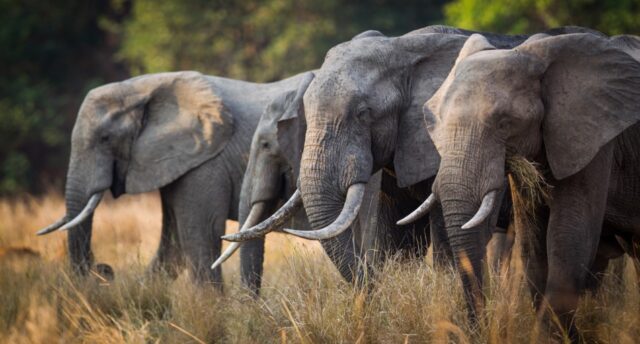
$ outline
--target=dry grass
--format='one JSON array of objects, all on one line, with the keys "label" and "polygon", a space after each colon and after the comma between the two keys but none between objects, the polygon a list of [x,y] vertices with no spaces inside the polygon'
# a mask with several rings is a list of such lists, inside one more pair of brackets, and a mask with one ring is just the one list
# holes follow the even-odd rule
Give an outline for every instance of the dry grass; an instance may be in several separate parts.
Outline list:
[{"label": "dry grass", "polygon": [[550,192],[552,187],[547,182],[538,164],[524,158],[516,155],[508,157],[506,162],[509,173],[514,206],[527,214],[533,214],[538,206],[547,202],[551,196]]},{"label": "dry grass", "polygon": [[[529,343],[535,330],[535,317],[517,265],[518,259],[514,260],[514,273],[507,279],[489,276],[486,289],[487,303],[483,320],[478,328],[471,328],[467,322],[458,281],[452,273],[434,271],[428,262],[390,262],[383,267],[382,277],[367,295],[342,281],[317,244],[295,240],[282,235],[272,235],[267,242],[267,261],[262,299],[254,300],[239,285],[237,257],[224,266],[226,290],[224,295],[210,289],[193,286],[184,275],[174,281],[161,277],[145,277],[144,268],[151,258],[159,241],[160,209],[158,197],[154,194],[104,202],[97,210],[93,244],[97,261],[112,264],[116,271],[116,279],[110,283],[94,278],[79,280],[70,274],[66,266],[65,235],[57,233],[43,238],[32,235],[36,230],[63,214],[63,202],[59,196],[0,202],[0,342],[19,343],[70,342],[105,343],[211,343],[215,342],[246,343],[290,342],[297,343],[413,343],[424,342],[447,343]],[[607,279],[602,296],[585,298],[578,313],[578,324],[590,342],[633,343],[640,337],[640,298],[631,264],[627,264],[623,284],[616,283],[614,278]]]}]

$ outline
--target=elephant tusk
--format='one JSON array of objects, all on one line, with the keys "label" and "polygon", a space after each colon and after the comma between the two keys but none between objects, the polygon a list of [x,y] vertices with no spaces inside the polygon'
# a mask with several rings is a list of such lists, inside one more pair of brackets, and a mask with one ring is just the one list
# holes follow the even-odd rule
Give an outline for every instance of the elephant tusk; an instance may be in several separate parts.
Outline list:
[{"label": "elephant tusk", "polygon": [[421,218],[427,214],[436,202],[435,194],[431,193],[427,199],[415,210],[407,216],[397,222],[397,225],[407,225]]},{"label": "elephant tusk", "polygon": [[477,226],[485,220],[492,212],[497,194],[497,190],[493,190],[485,195],[479,208],[476,214],[466,223],[460,228],[464,229],[469,229]]},{"label": "elephant tusk", "polygon": [[357,217],[359,209],[362,203],[366,186],[366,183],[357,183],[359,184],[354,184],[349,187],[344,205],[342,211],[333,223],[319,230],[305,231],[290,229],[283,229],[284,232],[303,238],[313,240],[322,240],[334,237],[340,234],[349,228],[349,227]]},{"label": "elephant tusk", "polygon": [[246,241],[260,237],[282,226],[284,222],[291,218],[302,205],[302,198],[299,190],[296,190],[290,199],[277,211],[270,217],[261,223],[246,230],[237,233],[225,235],[221,237],[224,240],[238,242]]},{"label": "elephant tusk", "polygon": [[[243,225],[240,229],[239,232],[245,231],[255,225],[264,211],[266,206],[266,202],[258,202],[254,203]],[[241,242],[232,242],[229,246],[212,265],[210,269],[214,269],[219,266],[235,253],[242,244]]]},{"label": "elephant tusk", "polygon": [[63,217],[52,224],[40,230],[35,234],[39,236],[44,235],[45,235],[55,231],[67,222],[66,217],[67,216],[63,216]]},{"label": "elephant tusk", "polygon": [[94,212],[102,198],[103,194],[104,193],[100,192],[92,195],[84,209],[72,220],[68,222],[57,230],[61,231],[67,230],[76,226],[87,218]]}]

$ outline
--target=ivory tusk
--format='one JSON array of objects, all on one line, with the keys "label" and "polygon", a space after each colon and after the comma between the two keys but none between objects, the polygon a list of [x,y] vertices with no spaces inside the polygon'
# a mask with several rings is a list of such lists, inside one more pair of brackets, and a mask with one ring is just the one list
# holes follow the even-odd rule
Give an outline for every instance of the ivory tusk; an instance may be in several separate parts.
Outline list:
[{"label": "ivory tusk", "polygon": [[[255,225],[264,211],[266,204],[265,202],[258,202],[253,204],[251,209],[244,223],[239,232],[242,232]],[[232,242],[229,246],[212,265],[210,269],[215,269],[223,263],[235,253],[241,245],[241,242]]]},{"label": "ivory tusk", "polygon": [[427,199],[415,210],[407,216],[397,222],[397,225],[406,225],[411,223],[421,218],[427,214],[436,202],[435,194],[431,193]]},{"label": "ivory tusk", "polygon": [[475,215],[466,223],[460,228],[465,229],[469,229],[477,226],[483,222],[492,213],[494,206],[495,200],[497,195],[497,191],[493,190],[486,194],[483,199],[481,205]]},{"label": "ivory tusk", "polygon": [[358,216],[359,209],[362,203],[366,186],[366,183],[357,183],[359,184],[354,184],[349,187],[344,205],[341,212],[333,223],[319,230],[305,231],[290,229],[285,229],[282,231],[302,238],[313,240],[322,240],[334,237],[340,234],[349,228],[349,227]]},{"label": "ivory tusk", "polygon": [[261,223],[246,230],[237,233],[225,235],[221,237],[224,240],[238,242],[250,240],[263,236],[272,231],[279,228],[286,221],[291,218],[302,205],[302,198],[299,190],[296,190],[290,199],[277,211],[270,217]]},{"label": "ivory tusk", "polygon": [[72,220],[68,222],[63,226],[58,229],[60,231],[67,230],[71,228],[75,227],[87,218],[94,212],[102,198],[103,194],[104,193],[100,192],[92,195],[84,209]]}]

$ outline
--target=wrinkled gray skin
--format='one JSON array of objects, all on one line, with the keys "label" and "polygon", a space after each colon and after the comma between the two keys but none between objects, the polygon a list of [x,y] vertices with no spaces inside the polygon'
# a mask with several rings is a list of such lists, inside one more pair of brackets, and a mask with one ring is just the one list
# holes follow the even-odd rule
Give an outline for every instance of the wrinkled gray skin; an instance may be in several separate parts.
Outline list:
[{"label": "wrinkled gray skin", "polygon": [[[139,193],[159,189],[162,203],[162,235],[159,248],[150,268],[154,271],[164,270],[174,277],[186,258],[192,277],[199,282],[214,282],[221,288],[221,269],[209,270],[210,262],[219,255],[221,246],[220,236],[224,234],[226,218],[236,220],[242,176],[245,170],[251,138],[264,107],[277,95],[298,85],[301,75],[274,83],[258,84],[205,75],[195,72],[177,72],[146,75],[99,87],[89,92],[81,107],[72,133],[71,152],[65,192],[67,222],[74,217],[84,208],[91,195],[111,190],[115,198],[124,193]],[[93,263],[91,245],[92,221],[90,217],[77,227],[69,230],[68,243],[71,265],[79,274],[87,274]]]},{"label": "wrinkled gray skin", "polygon": [[[259,122],[252,141],[248,164],[243,181],[239,207],[240,223],[244,225],[251,208],[262,202],[264,211],[257,217],[255,222],[247,225],[250,227],[269,217],[281,204],[291,197],[296,188],[300,158],[306,127],[301,97],[313,78],[313,72],[308,72],[308,79],[303,79],[297,90],[291,90],[276,97],[267,107]],[[342,275],[348,282],[363,281],[363,267],[358,264],[364,261],[370,234],[363,232],[375,224],[370,219],[375,219],[374,208],[367,205],[360,210],[360,217],[349,229],[334,239],[322,241],[323,247]],[[244,242],[240,248],[241,262],[241,273],[243,284],[257,294],[261,285],[264,254],[264,237]],[[309,225],[303,208],[288,226],[296,228],[308,229]],[[369,185],[368,198],[376,196],[380,187],[378,183]]]},{"label": "wrinkled gray skin", "polygon": [[[579,293],[589,286],[589,270],[600,271],[608,259],[620,255],[623,247],[637,259],[636,245],[640,236],[640,75],[640,40],[636,37],[605,37],[589,34],[576,34],[552,37],[538,36],[512,50],[498,50],[481,35],[474,35],[466,42],[451,73],[438,91],[423,107],[430,134],[442,158],[433,191],[443,205],[447,231],[455,252],[467,254],[476,275],[480,275],[479,265],[484,249],[480,231],[476,229],[462,231],[459,226],[472,218],[485,194],[500,187],[505,174],[505,160],[508,155],[520,155],[541,164],[552,187],[550,203],[540,207],[536,220],[538,228],[525,228],[522,234],[529,236],[524,249],[529,256],[528,275],[534,293],[542,293],[545,299],[535,298],[538,304],[546,300],[574,341],[579,337],[572,321]],[[543,306],[541,315],[547,324],[553,324]]]},{"label": "wrinkled gray skin", "polygon": [[[307,129],[300,173],[300,189],[306,212],[314,229],[322,228],[333,221],[342,207],[347,190],[353,185],[367,182],[374,171],[383,170],[382,191],[394,208],[379,212],[378,228],[384,233],[415,232],[417,236],[428,236],[425,230],[427,222],[433,222],[431,228],[444,228],[440,205],[431,210],[431,216],[410,225],[397,227],[394,223],[414,209],[411,205],[427,196],[439,165],[438,155],[427,133],[422,113],[422,106],[435,92],[449,73],[460,50],[470,32],[441,26],[432,26],[398,37],[388,38],[376,31],[369,31],[335,47],[329,51],[321,68],[305,94],[304,101]],[[430,230],[436,256],[447,255],[447,234],[437,230]],[[511,47],[523,42],[527,37],[490,35],[491,42],[502,47]],[[555,29],[553,33],[561,33],[569,29]]]}]

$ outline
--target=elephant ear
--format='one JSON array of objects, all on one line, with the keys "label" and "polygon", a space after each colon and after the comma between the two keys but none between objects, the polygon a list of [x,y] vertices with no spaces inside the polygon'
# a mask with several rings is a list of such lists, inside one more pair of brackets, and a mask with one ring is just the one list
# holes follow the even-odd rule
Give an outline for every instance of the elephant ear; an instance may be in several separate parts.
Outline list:
[{"label": "elephant ear", "polygon": [[282,107],[284,111],[281,116],[277,121],[277,136],[279,148],[283,156],[291,166],[295,180],[297,180],[302,152],[304,144],[304,138],[306,130],[306,122],[304,112],[303,96],[315,75],[312,71],[304,74],[298,86],[294,91],[290,91],[286,97],[280,98],[284,103]]},{"label": "elephant ear", "polygon": [[153,190],[168,184],[193,168],[214,157],[221,152],[233,133],[233,117],[215,92],[212,85],[202,74],[195,72],[180,72],[178,73],[166,73],[132,79],[131,83],[136,92],[148,94],[140,131],[133,144],[126,179],[126,189],[128,193],[138,193]]},{"label": "elephant ear", "polygon": [[412,59],[412,69],[405,75],[406,89],[410,89],[411,93],[408,106],[399,118],[398,128],[394,158],[394,167],[399,187],[407,187],[434,176],[438,171],[440,160],[439,155],[427,131],[427,126],[422,111],[422,106],[438,89],[449,73],[459,52],[467,37],[462,35],[446,34],[416,34],[397,37],[397,47]]},{"label": "elephant ear", "polygon": [[384,37],[384,34],[379,31],[375,30],[367,30],[353,37],[352,40],[355,40],[368,37]]},{"label": "elephant ear", "polygon": [[543,138],[550,167],[555,178],[562,179],[572,175],[584,168],[593,158],[601,148],[630,126],[640,120],[640,62],[620,48],[620,42],[588,34],[572,34],[541,39],[521,46],[515,50],[533,55],[541,59],[546,68],[542,77],[542,94],[545,111],[542,127]]}]

